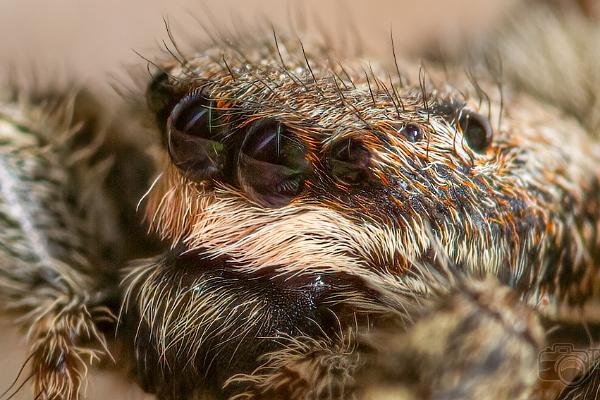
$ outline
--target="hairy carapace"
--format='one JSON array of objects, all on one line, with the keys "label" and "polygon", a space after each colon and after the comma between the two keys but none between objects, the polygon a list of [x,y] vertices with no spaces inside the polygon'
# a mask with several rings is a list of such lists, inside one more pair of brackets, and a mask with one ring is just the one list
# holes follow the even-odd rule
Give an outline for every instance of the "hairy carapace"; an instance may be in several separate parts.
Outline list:
[{"label": "hairy carapace", "polygon": [[[0,308],[28,331],[28,352],[21,372],[0,399],[11,398],[30,380],[39,400],[79,400],[85,397],[88,367],[92,364],[132,373],[143,389],[162,400],[267,399],[283,400],[486,399],[566,400],[598,393],[600,364],[591,342],[578,349],[582,337],[598,338],[600,183],[597,96],[600,86],[600,56],[593,43],[600,43],[600,28],[590,19],[566,5],[528,2],[482,46],[419,61],[391,41],[388,62],[349,55],[318,39],[273,31],[249,35],[208,32],[211,43],[183,54],[168,27],[170,59],[152,62],[152,74],[138,100],[121,102],[126,115],[102,124],[102,107],[74,90],[62,95],[23,90],[0,100]],[[566,354],[583,365],[560,370]]]}]

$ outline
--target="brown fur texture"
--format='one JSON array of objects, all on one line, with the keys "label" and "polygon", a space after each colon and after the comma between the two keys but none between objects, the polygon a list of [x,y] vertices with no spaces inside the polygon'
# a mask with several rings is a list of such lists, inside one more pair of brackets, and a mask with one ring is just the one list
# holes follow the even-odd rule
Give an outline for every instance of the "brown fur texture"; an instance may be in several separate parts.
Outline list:
[{"label": "brown fur texture", "polygon": [[[220,33],[198,52],[184,54],[173,40],[170,59],[156,61],[157,70],[147,89],[148,109],[162,138],[157,174],[141,201],[151,231],[162,239],[162,253],[130,264],[118,289],[114,282],[114,270],[100,264],[118,264],[137,251],[124,249],[138,238],[139,230],[131,227],[134,191],[125,193],[114,182],[135,186],[147,180],[141,176],[93,186],[96,201],[107,205],[100,219],[86,208],[78,190],[99,164],[93,143],[82,146],[89,151],[71,164],[65,155],[79,154],[66,138],[54,141],[19,122],[37,119],[9,101],[0,110],[2,193],[0,211],[9,236],[1,236],[0,296],[30,329],[36,393],[42,398],[81,399],[88,363],[108,354],[100,323],[116,314],[115,289],[121,301],[116,338],[142,387],[162,399],[481,399],[570,398],[597,390],[597,372],[590,368],[587,386],[544,392],[536,370],[547,332],[539,318],[560,319],[565,310],[584,309],[598,301],[599,287],[600,147],[596,140],[596,54],[587,40],[599,31],[580,15],[562,15],[539,3],[523,19],[508,23],[469,57],[462,53],[451,61],[423,61],[398,53],[390,39],[391,56],[387,63],[341,54],[317,38],[301,38],[277,30],[253,35]],[[115,153],[116,172],[129,163],[151,167],[136,150]],[[91,220],[116,227],[113,235],[85,222]],[[69,118],[49,131],[69,131],[75,127]],[[31,215],[48,210],[49,224],[39,223]],[[119,255],[101,256],[96,250],[115,246]],[[556,59],[565,52],[572,55],[565,63]],[[114,212],[114,205],[127,211],[124,216]],[[568,18],[583,22],[574,29]],[[583,322],[592,322],[588,314],[580,313]]]},{"label": "brown fur texture", "polygon": [[[436,284],[428,268],[447,258],[456,271],[474,277],[495,276],[501,283],[495,290],[499,296],[510,286],[521,303],[546,304],[540,311],[556,316],[559,304],[582,305],[597,296],[599,147],[575,119],[521,90],[523,86],[502,81],[500,65],[476,66],[421,64],[395,57],[387,68],[370,60],[346,59],[315,41],[303,41],[274,32],[266,39],[245,36],[220,39],[197,55],[175,54],[175,60],[158,64],[163,72],[151,85],[148,98],[170,147],[180,111],[190,102],[210,113],[208,132],[202,140],[212,140],[216,175],[199,179],[196,170],[176,165],[178,154],[171,154],[149,192],[146,213],[151,225],[172,248],[163,258],[132,271],[126,280],[128,320],[137,321],[133,341],[137,356],[162,364],[158,371],[138,370],[145,381],[157,382],[161,397],[168,398],[193,393],[199,380],[234,397],[249,393],[286,398],[350,398],[351,380],[337,381],[328,364],[340,362],[338,346],[369,330],[384,329],[388,316],[398,314],[403,326],[410,326]],[[244,145],[266,122],[275,120],[293,142],[300,143],[310,167],[301,191],[286,204],[268,207],[244,176]],[[530,333],[523,346],[500,326],[507,326],[481,312],[478,316],[484,328],[462,338],[466,347],[472,344],[475,359],[495,350],[474,339],[487,330],[496,331],[516,354],[499,361],[504,374],[514,362],[522,367],[522,379],[492,395],[506,398],[530,394],[536,353],[542,343],[539,334]],[[331,170],[334,148],[355,142],[369,153],[367,175],[355,186],[335,177]],[[493,141],[482,150],[472,147],[460,119],[476,111],[493,126]],[[279,308],[263,286],[273,286],[279,294],[299,287],[313,307],[286,298],[299,315],[282,325]],[[444,380],[443,362],[439,369],[423,368],[430,398],[444,398],[444,386],[426,374],[431,373]],[[526,305],[501,300],[500,321],[511,316],[513,306],[523,317],[531,314]],[[388,361],[382,347],[374,374],[386,377]],[[293,341],[289,350],[272,337],[311,337],[307,343]],[[483,386],[464,387],[464,397],[480,397],[486,380],[478,376]],[[416,125],[422,135],[415,140],[406,133]],[[395,297],[384,296],[379,288],[394,288]],[[310,369],[316,353],[323,368]],[[244,362],[213,363],[214,357]],[[238,320],[246,321],[241,332],[235,328]],[[319,352],[325,342],[333,353]],[[214,280],[228,282],[221,291]],[[348,372],[359,367],[348,360]],[[248,390],[232,384],[251,383]],[[327,313],[335,315],[335,324],[328,320]],[[524,330],[539,331],[535,323]],[[443,324],[444,312],[434,318]],[[240,282],[256,282],[253,289]],[[414,332],[415,341],[426,339]],[[304,348],[306,358],[296,356]],[[303,365],[304,373],[292,372]],[[418,329],[418,322],[406,335]]]}]

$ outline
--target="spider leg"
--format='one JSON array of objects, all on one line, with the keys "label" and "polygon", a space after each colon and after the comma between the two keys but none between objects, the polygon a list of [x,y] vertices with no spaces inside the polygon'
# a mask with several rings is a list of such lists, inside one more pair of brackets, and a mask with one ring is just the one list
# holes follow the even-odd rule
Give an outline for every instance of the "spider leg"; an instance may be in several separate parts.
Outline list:
[{"label": "spider leg", "polygon": [[543,343],[543,330],[535,312],[525,304],[517,293],[492,279],[480,280],[468,279],[433,301],[416,319],[415,323],[405,331],[400,324],[391,324],[372,331],[363,338],[361,347],[365,363],[357,375],[357,386],[362,389],[359,398],[372,399],[410,399],[414,398],[433,399],[528,399],[534,389],[537,378],[539,351]]},{"label": "spider leg", "polygon": [[[423,301],[422,308],[413,315],[415,322],[407,323],[406,315],[390,318],[394,313],[392,309],[387,316],[374,316],[371,322],[343,330],[336,336],[317,340],[299,337],[288,339],[287,345],[263,357],[264,363],[252,373],[234,376],[226,383],[226,387],[247,388],[236,392],[234,399],[282,398],[293,399],[311,398],[342,399],[525,399],[532,398],[538,379],[538,357],[543,345],[544,330],[535,311],[513,290],[492,279],[479,280],[468,279]],[[407,309],[416,310],[408,304]]]},{"label": "spider leg", "polygon": [[567,385],[564,388],[556,399],[557,400],[593,399],[600,397],[600,358],[597,358],[588,368],[588,369],[577,376]]},{"label": "spider leg", "polygon": [[80,126],[74,119],[75,95],[51,96],[46,100],[16,98],[12,101],[0,102],[0,306],[3,311],[9,313],[19,325],[27,329],[30,355],[29,360],[36,399],[80,399],[83,395],[88,365],[109,355],[101,324],[114,322],[114,317],[106,303],[112,294],[107,289],[110,276],[97,265],[100,238],[96,237],[91,219],[92,210],[101,211],[106,222],[110,222],[112,217],[108,209],[96,208],[92,205],[102,201],[99,183],[106,168],[106,163],[92,166],[88,158],[98,144],[93,138],[77,151],[71,145],[82,138],[76,136]]}]

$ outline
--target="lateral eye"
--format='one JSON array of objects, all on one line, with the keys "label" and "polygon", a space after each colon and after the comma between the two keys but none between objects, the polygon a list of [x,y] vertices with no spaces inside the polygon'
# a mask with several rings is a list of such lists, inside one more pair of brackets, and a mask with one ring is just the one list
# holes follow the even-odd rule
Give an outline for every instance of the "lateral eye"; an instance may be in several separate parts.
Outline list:
[{"label": "lateral eye", "polygon": [[339,142],[333,145],[329,154],[328,162],[331,175],[340,181],[346,184],[353,185],[357,184],[368,179],[370,159],[370,153],[361,142],[353,139],[347,139]]},{"label": "lateral eye", "polygon": [[215,122],[217,118],[212,101],[198,93],[192,93],[181,100],[174,108],[168,120],[168,148],[171,159],[176,167],[180,169],[188,178],[199,181],[214,177],[222,172],[225,164],[225,153],[223,143],[213,139],[217,130]]},{"label": "lateral eye", "polygon": [[423,139],[423,133],[421,128],[419,125],[412,123],[408,123],[405,127],[401,129],[400,133],[408,140],[411,142],[415,142],[419,141]]},{"label": "lateral eye", "polygon": [[480,153],[484,153],[490,146],[493,140],[493,130],[487,118],[480,114],[469,110],[463,110],[458,122],[464,137],[469,147],[474,151]]},{"label": "lateral eye", "polygon": [[285,125],[273,120],[264,120],[256,123],[249,128],[241,147],[237,167],[237,178],[243,190],[255,201],[267,207],[280,207],[286,205],[302,191],[304,183],[310,169],[310,164],[306,157],[306,147],[296,139]]},{"label": "lateral eye", "polygon": [[157,122],[161,130],[165,129],[166,124],[169,114],[168,108],[172,101],[172,88],[169,82],[169,76],[164,72],[161,71],[155,74],[146,91],[146,97],[147,103],[151,111],[155,114]]}]

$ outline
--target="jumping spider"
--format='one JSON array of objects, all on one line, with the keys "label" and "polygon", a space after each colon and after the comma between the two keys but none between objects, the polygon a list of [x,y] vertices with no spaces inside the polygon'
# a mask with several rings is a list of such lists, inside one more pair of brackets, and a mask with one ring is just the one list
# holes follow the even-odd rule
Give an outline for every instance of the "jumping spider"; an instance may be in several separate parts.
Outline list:
[{"label": "jumping spider", "polygon": [[[553,323],[572,310],[581,310],[581,322],[595,323],[582,310],[598,298],[600,149],[584,114],[571,115],[550,89],[538,86],[532,95],[518,73],[505,79],[501,88],[493,67],[413,62],[395,57],[391,68],[337,55],[327,47],[274,32],[270,36],[221,38],[199,53],[160,61],[145,94],[148,109],[162,143],[156,174],[142,199],[146,222],[159,240],[160,255],[124,264],[132,247],[145,239],[124,210],[133,210],[138,199],[118,182],[146,185],[151,163],[141,155],[144,146],[115,148],[76,133],[68,98],[53,108],[32,100],[24,108],[9,100],[0,106],[0,298],[28,329],[31,351],[27,361],[37,399],[80,399],[89,363],[114,355],[146,390],[163,399],[384,399],[574,398],[598,391],[599,374],[593,358],[566,389],[544,387],[538,364]],[[530,26],[566,33],[555,15],[541,28],[540,19],[531,18]],[[110,153],[116,160],[105,179],[93,185]],[[143,171],[127,179],[127,168]]]}]

